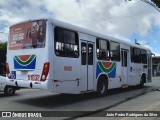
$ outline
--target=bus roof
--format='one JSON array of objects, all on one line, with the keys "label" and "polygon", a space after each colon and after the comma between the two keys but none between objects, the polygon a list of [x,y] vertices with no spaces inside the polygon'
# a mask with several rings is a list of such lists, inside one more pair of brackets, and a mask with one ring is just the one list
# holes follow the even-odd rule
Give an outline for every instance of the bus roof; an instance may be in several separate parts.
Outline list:
[{"label": "bus roof", "polygon": [[128,41],[123,40],[109,36],[98,33],[93,31],[89,30],[88,29],[73,25],[69,23],[64,22],[54,19],[53,18],[53,22],[52,20],[54,26],[58,26],[63,27],[67,29],[68,29],[82,33],[94,36],[100,38],[108,40],[112,40],[113,41],[118,42],[131,46],[144,49],[147,50],[151,50],[148,48],[144,47],[140,45],[135,44]]},{"label": "bus roof", "polygon": [[67,29],[68,29],[82,33],[86,34],[100,38],[113,41],[125,44],[131,46],[147,50],[151,51],[149,50],[151,49],[142,46],[140,45],[135,44],[128,41],[122,40],[117,38],[102,34],[89,30],[85,28],[80,27],[75,25],[73,25],[69,23],[63,22],[59,20],[50,18],[44,18],[40,19],[32,19],[21,22],[18,23],[11,26],[10,28],[15,25],[22,24],[26,22],[37,21],[35,20],[40,20],[44,19],[42,20],[47,20],[52,24],[55,26],[63,27]]}]

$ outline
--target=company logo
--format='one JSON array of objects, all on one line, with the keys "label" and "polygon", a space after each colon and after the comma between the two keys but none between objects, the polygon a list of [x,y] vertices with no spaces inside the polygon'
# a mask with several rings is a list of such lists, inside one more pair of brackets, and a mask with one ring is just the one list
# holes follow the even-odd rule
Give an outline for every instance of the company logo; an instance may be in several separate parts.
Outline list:
[{"label": "company logo", "polygon": [[116,63],[110,62],[98,62],[97,65],[96,74],[96,78],[98,78],[98,76],[102,73],[104,73],[109,74],[107,75],[111,78],[115,78],[116,74]]},{"label": "company logo", "polygon": [[11,112],[2,112],[2,117],[11,117]]},{"label": "company logo", "polygon": [[23,111],[25,112],[0,112],[2,113],[0,117],[4,117],[7,118],[11,117],[16,118],[27,118],[25,117],[31,118],[35,118],[42,117],[42,113],[40,112],[29,112]]},{"label": "company logo", "polygon": [[17,69],[35,69],[36,61],[36,56],[34,55],[21,55],[19,56],[15,56],[14,59],[14,68]]}]

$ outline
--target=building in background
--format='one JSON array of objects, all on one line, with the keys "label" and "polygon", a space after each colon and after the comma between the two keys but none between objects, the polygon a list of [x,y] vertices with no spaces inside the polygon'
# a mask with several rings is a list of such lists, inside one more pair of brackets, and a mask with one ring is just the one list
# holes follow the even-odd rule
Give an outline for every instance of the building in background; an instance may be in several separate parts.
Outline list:
[{"label": "building in background", "polygon": [[152,60],[153,64],[152,62],[153,68],[152,66],[153,72],[153,76],[160,76],[160,56],[156,56],[152,58]]}]

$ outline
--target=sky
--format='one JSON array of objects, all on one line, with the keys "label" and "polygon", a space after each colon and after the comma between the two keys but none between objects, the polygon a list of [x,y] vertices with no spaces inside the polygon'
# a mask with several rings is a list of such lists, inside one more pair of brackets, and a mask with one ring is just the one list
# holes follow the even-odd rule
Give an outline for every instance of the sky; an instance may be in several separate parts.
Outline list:
[{"label": "sky", "polygon": [[56,19],[88,29],[108,36],[112,36],[120,39],[134,43],[136,38],[138,43],[139,43],[143,46],[150,48],[152,52],[157,56],[160,56],[160,40],[159,42],[160,34],[160,13],[154,8],[148,4],[145,3],[140,0],[124,1],[126,0],[35,0],[0,0],[0,42],[4,42],[8,40],[9,27],[14,24],[26,20],[31,19],[35,19],[39,18],[48,17]]}]

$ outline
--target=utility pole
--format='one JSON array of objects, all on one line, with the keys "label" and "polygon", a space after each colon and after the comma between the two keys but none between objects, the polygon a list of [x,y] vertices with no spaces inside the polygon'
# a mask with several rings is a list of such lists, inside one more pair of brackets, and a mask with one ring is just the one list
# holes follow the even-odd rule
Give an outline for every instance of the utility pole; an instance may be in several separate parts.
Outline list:
[{"label": "utility pole", "polygon": [[[160,6],[160,0],[150,0],[152,1],[146,0],[140,0],[143,2],[148,4],[153,7],[159,12],[160,12],[160,8],[159,10]],[[126,0],[124,1],[128,1],[128,2],[133,0]]]}]

